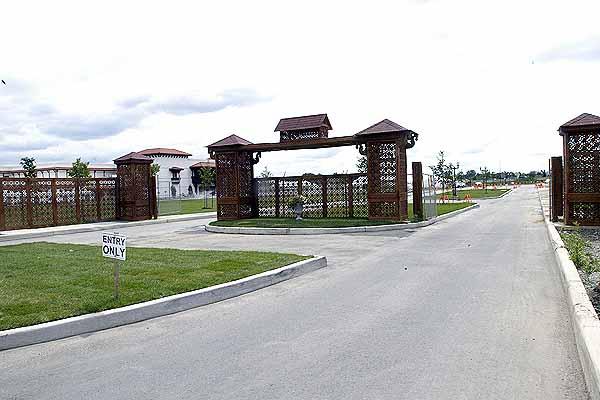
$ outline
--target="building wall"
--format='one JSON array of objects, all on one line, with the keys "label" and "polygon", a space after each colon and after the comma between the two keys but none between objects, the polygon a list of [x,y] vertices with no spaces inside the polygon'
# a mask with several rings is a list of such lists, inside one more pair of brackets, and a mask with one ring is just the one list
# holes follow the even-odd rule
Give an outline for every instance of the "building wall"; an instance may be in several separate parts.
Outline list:
[{"label": "building wall", "polygon": [[[192,187],[192,197],[202,197],[201,188],[198,188],[198,193],[196,193],[192,180],[192,173],[191,166],[203,160],[195,159],[179,156],[171,156],[162,155],[158,156],[148,156],[161,167],[157,176],[157,190],[159,198],[169,198],[173,196],[172,187],[175,187],[175,197],[189,197],[189,187]],[[184,168],[179,172],[180,179],[179,184],[172,182],[172,173],[168,168],[175,167]]]}]

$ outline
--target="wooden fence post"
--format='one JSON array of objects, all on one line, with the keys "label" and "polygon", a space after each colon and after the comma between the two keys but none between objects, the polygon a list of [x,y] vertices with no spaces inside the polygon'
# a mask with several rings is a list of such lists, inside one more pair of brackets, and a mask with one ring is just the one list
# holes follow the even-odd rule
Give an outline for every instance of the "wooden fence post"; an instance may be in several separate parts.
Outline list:
[{"label": "wooden fence post", "polygon": [[54,226],[58,226],[59,222],[58,221],[58,202],[57,195],[56,178],[51,180],[51,184],[52,206],[52,212],[53,224]]},{"label": "wooden fence post", "polygon": [[550,162],[551,173],[550,196],[550,205],[551,219],[554,223],[558,221],[558,217],[563,215],[563,172],[562,157],[551,157]]},{"label": "wooden fence post", "polygon": [[413,214],[415,219],[422,220],[423,218],[423,197],[422,199],[423,185],[422,166],[421,162],[412,162],[413,196]]}]

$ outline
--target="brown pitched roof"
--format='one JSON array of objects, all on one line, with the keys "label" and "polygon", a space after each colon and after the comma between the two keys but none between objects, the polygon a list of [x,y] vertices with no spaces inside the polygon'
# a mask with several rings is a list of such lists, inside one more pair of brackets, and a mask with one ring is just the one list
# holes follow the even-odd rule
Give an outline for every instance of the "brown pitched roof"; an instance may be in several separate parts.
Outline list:
[{"label": "brown pitched roof", "polygon": [[212,144],[206,147],[218,147],[227,146],[246,145],[251,144],[253,143],[249,141],[238,136],[234,134],[233,134],[229,136]]},{"label": "brown pitched roof", "polygon": [[588,113],[584,113],[560,126],[561,128],[566,127],[574,127],[594,125],[600,125],[600,117]]},{"label": "brown pitched roof", "polygon": [[149,148],[151,149],[147,149],[137,152],[144,155],[165,155],[186,156],[191,156],[191,154],[186,152],[181,151],[176,149],[168,148]]},{"label": "brown pitched roof", "polygon": [[213,168],[217,165],[216,164],[214,160],[208,160],[204,161],[201,161],[194,164],[189,167],[191,169],[195,168],[199,168],[206,167]]},{"label": "brown pitched roof", "polygon": [[133,160],[133,161],[137,161],[152,162],[152,159],[142,154],[135,152],[131,152],[118,158],[112,161],[116,163]]},{"label": "brown pitched roof", "polygon": [[289,131],[305,129],[316,128],[323,126],[327,127],[329,129],[333,129],[329,121],[327,114],[315,114],[317,115],[312,115],[296,117],[286,118],[281,119],[277,125],[274,131]]},{"label": "brown pitched roof", "polygon": [[355,134],[355,136],[359,136],[376,134],[396,132],[410,131],[409,129],[405,128],[398,124],[388,119],[385,119]]}]

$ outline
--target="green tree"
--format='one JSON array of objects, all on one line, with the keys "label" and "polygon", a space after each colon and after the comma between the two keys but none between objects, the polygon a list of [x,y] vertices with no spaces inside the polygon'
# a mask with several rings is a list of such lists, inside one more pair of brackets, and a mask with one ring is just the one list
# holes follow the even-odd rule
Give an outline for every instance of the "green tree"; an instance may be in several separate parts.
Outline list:
[{"label": "green tree", "polygon": [[367,157],[365,156],[360,156],[357,161],[356,166],[358,170],[359,173],[367,173],[368,169]]},{"label": "green tree", "polygon": [[67,171],[67,175],[72,178],[87,178],[91,177],[89,169],[89,162],[81,162],[81,158],[77,158],[72,164],[72,168]]},{"label": "green tree", "polygon": [[260,174],[260,177],[263,178],[269,178],[273,176],[271,172],[268,169],[266,165]]},{"label": "green tree", "polygon": [[37,169],[36,165],[35,158],[31,157],[22,157],[20,163],[24,171],[24,174],[26,178],[36,178],[37,176]]},{"label": "green tree", "polygon": [[490,171],[485,167],[481,168],[480,166],[480,170],[482,178],[483,184],[485,191],[486,193],[487,191],[487,184],[490,177]]},{"label": "green tree", "polygon": [[205,167],[201,167],[199,172],[200,182],[203,186],[212,186],[215,184],[216,180],[216,176],[215,169],[213,168]]},{"label": "green tree", "polygon": [[151,175],[154,176],[158,175],[158,174],[160,170],[160,165],[155,163],[152,163],[151,166]]},{"label": "green tree", "polygon": [[446,189],[453,179],[453,172],[450,166],[447,162],[444,151],[440,151],[437,156],[437,164],[430,167],[437,182],[441,183],[442,187],[442,193],[444,193]]}]

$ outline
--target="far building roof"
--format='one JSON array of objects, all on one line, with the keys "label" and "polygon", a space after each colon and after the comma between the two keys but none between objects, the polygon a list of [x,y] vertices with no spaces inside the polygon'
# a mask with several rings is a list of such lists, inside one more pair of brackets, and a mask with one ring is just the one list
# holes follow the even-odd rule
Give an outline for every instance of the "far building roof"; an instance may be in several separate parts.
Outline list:
[{"label": "far building roof", "polygon": [[325,127],[329,130],[333,129],[327,115],[328,114],[317,114],[315,115],[310,115],[297,117],[285,118],[281,119],[277,125],[274,131],[289,131],[309,129],[316,128]]},{"label": "far building roof", "polygon": [[211,168],[215,168],[215,161],[213,160],[208,160],[204,161],[201,161],[194,164],[189,167],[190,169],[203,168],[207,168],[205,167]]},{"label": "far building roof", "polygon": [[171,156],[180,156],[187,157],[191,156],[191,154],[186,152],[171,148],[149,148],[151,149],[147,149],[139,151],[138,153],[148,156],[153,155],[158,156],[162,155]]}]

